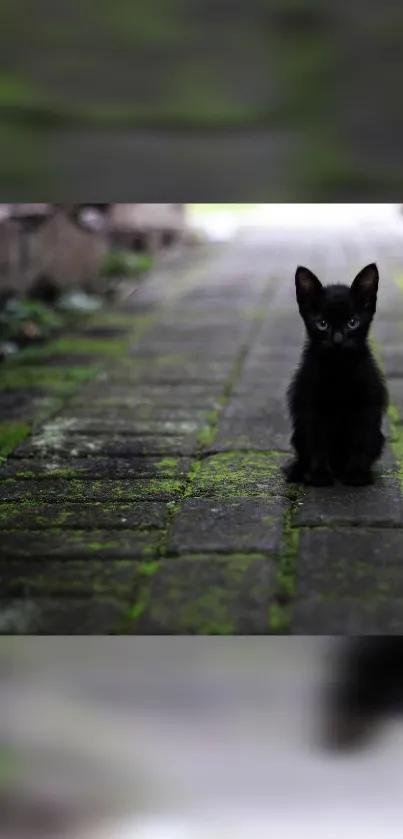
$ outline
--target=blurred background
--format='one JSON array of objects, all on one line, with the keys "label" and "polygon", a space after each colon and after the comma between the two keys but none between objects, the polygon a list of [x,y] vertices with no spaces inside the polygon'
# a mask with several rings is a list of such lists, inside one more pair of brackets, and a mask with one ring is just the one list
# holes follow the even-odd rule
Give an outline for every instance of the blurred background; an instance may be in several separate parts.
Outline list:
[{"label": "blurred background", "polygon": [[399,718],[390,716],[377,740],[348,755],[327,751],[321,742],[323,722],[329,710],[324,698],[327,689],[341,678],[345,641],[327,638],[199,638],[24,638],[15,639],[1,654],[1,690],[0,730],[2,745],[0,835],[11,837],[137,837],[141,839],[196,839],[227,836],[244,837],[289,836],[334,837],[342,835],[389,837],[401,836],[401,767],[403,732]]},{"label": "blurred background", "polygon": [[116,297],[122,302],[154,278],[163,277],[167,288],[178,271],[188,271],[204,261],[214,248],[232,248],[233,243],[266,249],[272,268],[280,253],[290,261],[291,271],[305,252],[326,254],[325,262],[345,261],[351,251],[374,252],[381,247],[387,258],[400,267],[403,226],[402,205],[395,203],[271,204],[231,203],[190,204],[94,203],[0,203],[0,360],[13,355],[21,349],[40,343],[59,331],[74,325],[77,317],[85,317],[100,308],[112,305]]},{"label": "blurred background", "polygon": [[4,198],[13,201],[35,196],[59,200],[114,197],[129,201],[134,191],[145,200],[184,199],[242,201],[399,200],[403,186],[401,155],[403,124],[400,105],[402,6],[396,1],[322,4],[317,0],[252,0],[247,5],[237,0],[194,0],[190,5],[182,0],[118,1],[112,5],[104,0],[3,0],[0,13],[0,183]]}]

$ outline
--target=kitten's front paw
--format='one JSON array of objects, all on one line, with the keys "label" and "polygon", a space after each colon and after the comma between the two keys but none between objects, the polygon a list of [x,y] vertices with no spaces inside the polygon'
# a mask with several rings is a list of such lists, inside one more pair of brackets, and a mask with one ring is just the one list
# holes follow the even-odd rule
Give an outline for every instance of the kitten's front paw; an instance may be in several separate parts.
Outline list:
[{"label": "kitten's front paw", "polygon": [[369,469],[357,468],[348,468],[341,477],[342,483],[349,486],[366,486],[370,485],[374,483],[374,477],[372,473]]},{"label": "kitten's front paw", "polygon": [[283,473],[288,484],[289,483],[300,483],[304,481],[304,470],[299,460],[295,460],[281,467]]},{"label": "kitten's front paw", "polygon": [[315,486],[319,487],[330,486],[334,484],[334,476],[332,472],[329,468],[324,467],[322,468],[313,470],[307,475],[306,480],[307,485]]}]

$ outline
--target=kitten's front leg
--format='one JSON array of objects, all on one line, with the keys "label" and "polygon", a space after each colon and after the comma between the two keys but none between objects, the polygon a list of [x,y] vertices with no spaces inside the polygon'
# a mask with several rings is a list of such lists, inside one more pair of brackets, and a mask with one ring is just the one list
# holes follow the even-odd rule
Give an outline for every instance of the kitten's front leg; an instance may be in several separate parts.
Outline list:
[{"label": "kitten's front leg", "polygon": [[355,486],[366,486],[374,483],[374,477],[372,471],[372,467],[374,463],[381,455],[385,439],[381,431],[381,416],[377,413],[368,413],[357,418],[351,431],[350,442],[349,446],[350,454],[345,470],[342,476],[342,480],[346,485]]},{"label": "kitten's front leg", "polygon": [[321,418],[311,413],[298,418],[292,439],[292,443],[297,453],[297,460],[289,467],[288,482],[299,480],[295,476],[301,475],[300,480],[309,485],[318,486],[326,486],[334,484],[334,477],[329,465],[326,430]]}]

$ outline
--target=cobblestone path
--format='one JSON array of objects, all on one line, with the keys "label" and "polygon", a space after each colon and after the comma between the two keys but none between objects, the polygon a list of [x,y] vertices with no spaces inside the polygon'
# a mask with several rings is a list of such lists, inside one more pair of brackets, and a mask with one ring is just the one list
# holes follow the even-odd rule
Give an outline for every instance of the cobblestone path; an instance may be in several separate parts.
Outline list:
[{"label": "cobblestone path", "polygon": [[[1,631],[6,633],[95,634],[226,634],[403,632],[403,429],[403,287],[403,237],[385,232],[273,232],[252,231],[225,245],[211,245],[175,267],[162,268],[114,309],[93,316],[84,328],[3,365],[0,371],[0,432],[1,474],[0,535]],[[289,455],[289,433],[284,394],[302,346],[303,333],[294,298],[295,264],[308,264],[325,282],[350,281],[365,263],[377,260],[381,275],[374,339],[390,388],[389,441],[375,486],[363,489],[333,488],[301,490],[285,486],[279,467]]]}]

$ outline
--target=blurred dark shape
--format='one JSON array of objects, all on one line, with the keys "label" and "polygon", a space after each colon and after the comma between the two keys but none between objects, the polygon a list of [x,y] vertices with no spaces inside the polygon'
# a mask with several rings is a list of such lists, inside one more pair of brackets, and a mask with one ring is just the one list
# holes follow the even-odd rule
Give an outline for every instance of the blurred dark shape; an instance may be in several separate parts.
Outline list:
[{"label": "blurred dark shape", "polygon": [[303,6],[299,3],[292,6],[285,5],[276,9],[269,13],[269,22],[272,22],[278,32],[287,36],[294,35],[312,34],[321,36],[325,33],[329,33],[335,21],[331,12],[333,10],[323,7]]},{"label": "blurred dark shape", "polygon": [[0,794],[0,836],[9,839],[55,839],[72,835],[82,824],[83,814],[74,810],[49,796],[41,800],[38,796],[26,797]]},{"label": "blurred dark shape", "polygon": [[17,201],[35,194],[55,199],[89,194],[88,182],[94,194],[126,200],[188,200],[201,201],[396,200],[403,187],[401,156],[403,118],[400,110],[403,10],[396,0],[386,0],[380,5],[361,2],[324,4],[316,0],[254,0],[246,4],[230,0],[163,0],[109,3],[105,0],[3,0],[0,12],[0,44],[3,64],[0,76],[0,183],[4,197]]},{"label": "blurred dark shape", "polygon": [[29,299],[42,301],[47,304],[52,305],[57,301],[60,293],[58,287],[49,275],[45,274],[39,274],[33,281],[31,286],[27,293],[27,298]]},{"label": "blurred dark shape", "polygon": [[387,717],[392,713],[403,710],[403,637],[368,637],[354,638],[344,641],[336,657],[330,688],[327,693],[325,705],[325,745],[332,750],[353,750],[367,745],[376,735]]}]

